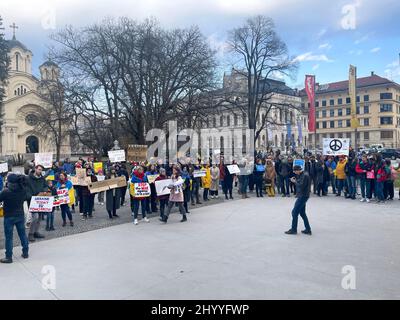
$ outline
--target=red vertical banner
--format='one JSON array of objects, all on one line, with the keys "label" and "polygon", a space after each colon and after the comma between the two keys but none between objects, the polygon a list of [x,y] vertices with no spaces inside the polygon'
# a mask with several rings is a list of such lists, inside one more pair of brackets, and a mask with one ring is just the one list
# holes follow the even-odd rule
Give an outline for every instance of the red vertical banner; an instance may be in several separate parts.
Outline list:
[{"label": "red vertical banner", "polygon": [[309,117],[308,128],[309,132],[315,132],[316,130],[316,120],[315,99],[315,76],[310,75],[306,75],[305,78],[305,88],[308,98],[310,104],[309,111]]}]

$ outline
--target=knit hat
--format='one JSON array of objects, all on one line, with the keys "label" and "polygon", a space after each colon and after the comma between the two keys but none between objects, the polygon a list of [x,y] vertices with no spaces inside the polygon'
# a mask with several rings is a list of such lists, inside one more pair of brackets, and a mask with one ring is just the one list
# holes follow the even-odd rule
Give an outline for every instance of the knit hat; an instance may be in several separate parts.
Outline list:
[{"label": "knit hat", "polygon": [[301,166],[297,165],[296,164],[293,168],[293,171],[302,171],[303,170]]}]

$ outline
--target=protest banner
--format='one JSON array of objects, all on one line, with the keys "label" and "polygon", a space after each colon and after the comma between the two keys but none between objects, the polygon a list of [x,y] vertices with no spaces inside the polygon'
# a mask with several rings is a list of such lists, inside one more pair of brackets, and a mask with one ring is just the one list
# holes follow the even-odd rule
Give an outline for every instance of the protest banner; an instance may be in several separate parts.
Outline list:
[{"label": "protest banner", "polygon": [[52,196],[33,196],[30,203],[29,210],[31,212],[51,212],[53,209],[54,197]]},{"label": "protest banner", "polygon": [[8,172],[8,163],[6,162],[4,163],[0,163],[0,173],[3,173]]},{"label": "protest banner", "polygon": [[53,154],[51,153],[35,153],[34,158],[35,167],[37,165],[41,165],[45,168],[51,168],[52,166],[53,158]]},{"label": "protest banner", "polygon": [[204,170],[194,170],[193,172],[193,176],[194,178],[201,177],[207,176],[206,175],[206,171]]},{"label": "protest banner", "polygon": [[149,183],[154,183],[158,176],[160,175],[157,174],[153,174],[155,175],[147,175],[147,179]]},{"label": "protest banner", "polygon": [[143,182],[141,183],[130,183],[130,195],[135,198],[136,197],[149,197],[151,194],[150,186],[149,183]]},{"label": "protest banner", "polygon": [[54,197],[53,206],[59,206],[63,204],[68,204],[70,203],[69,190],[66,188],[62,189],[58,189],[57,191],[57,195],[55,196]]},{"label": "protest banner", "polygon": [[170,189],[168,188],[167,187],[173,183],[172,179],[163,179],[165,180],[161,180],[155,181],[155,184],[157,196],[165,195],[169,195],[170,193]]},{"label": "protest banner", "polygon": [[238,174],[240,173],[240,169],[239,169],[238,165],[234,164],[232,165],[227,165],[228,170],[230,174]]},{"label": "protest banner", "polygon": [[349,155],[350,139],[329,138],[324,138],[323,141],[323,155],[334,156],[339,156],[343,155],[347,156]]},{"label": "protest banner", "polygon": [[130,161],[138,161],[136,162],[146,161],[147,159],[147,149],[148,149],[147,145],[128,145],[127,152],[127,160]]},{"label": "protest banner", "polygon": [[121,162],[125,162],[126,161],[125,156],[125,150],[121,149],[122,150],[112,150],[108,151],[108,156],[110,160],[111,163]]},{"label": "protest banner", "polygon": [[88,186],[90,193],[96,193],[113,189],[127,186],[127,182],[125,177],[124,176],[96,182],[89,182]]},{"label": "protest banner", "polygon": [[94,163],[93,164],[94,173],[97,174],[98,174],[99,170],[103,171],[103,163],[101,162],[96,162]]},{"label": "protest banner", "polygon": [[293,167],[297,165],[301,167],[304,172],[305,166],[305,160],[301,159],[294,159],[293,163]]}]

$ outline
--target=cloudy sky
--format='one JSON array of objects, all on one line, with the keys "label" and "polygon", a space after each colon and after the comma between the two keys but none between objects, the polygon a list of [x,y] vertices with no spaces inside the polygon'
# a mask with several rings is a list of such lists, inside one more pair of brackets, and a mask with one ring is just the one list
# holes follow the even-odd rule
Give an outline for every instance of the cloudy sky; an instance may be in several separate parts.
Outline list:
[{"label": "cloudy sky", "polygon": [[223,68],[229,71],[230,67],[224,60],[224,42],[228,30],[242,24],[246,18],[260,13],[272,18],[282,39],[287,43],[290,54],[301,64],[296,79],[284,79],[292,86],[301,87],[306,74],[315,74],[319,83],[325,83],[347,79],[349,63],[358,66],[358,77],[367,76],[371,71],[400,83],[399,55],[400,51],[400,0],[225,0],[85,0],[0,0],[0,13],[4,20],[7,39],[13,35],[9,25],[14,22],[18,25],[17,38],[34,52],[34,73],[38,74],[37,68],[45,57],[47,47],[51,44],[48,35],[69,24],[77,27],[100,21],[105,17],[128,16],[137,20],[152,16],[157,18],[163,26],[168,28],[198,25],[217,52]]}]

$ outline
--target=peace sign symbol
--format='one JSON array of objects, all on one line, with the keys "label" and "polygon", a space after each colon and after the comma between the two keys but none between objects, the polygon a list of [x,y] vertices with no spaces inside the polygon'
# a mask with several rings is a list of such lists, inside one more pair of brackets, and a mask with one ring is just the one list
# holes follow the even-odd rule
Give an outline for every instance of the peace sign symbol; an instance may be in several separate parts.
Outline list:
[{"label": "peace sign symbol", "polygon": [[339,140],[335,139],[330,142],[329,146],[332,151],[339,151],[342,147],[342,142]]}]

